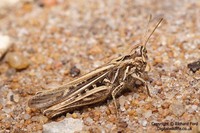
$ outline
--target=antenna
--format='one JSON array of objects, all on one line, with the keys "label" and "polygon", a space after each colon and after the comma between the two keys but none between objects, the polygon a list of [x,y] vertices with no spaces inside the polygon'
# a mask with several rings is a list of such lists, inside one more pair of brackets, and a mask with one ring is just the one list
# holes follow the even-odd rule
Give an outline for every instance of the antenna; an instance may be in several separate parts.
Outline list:
[{"label": "antenna", "polygon": [[[142,43],[145,48],[146,48],[147,43],[155,31],[163,20],[163,18],[161,18],[159,22],[158,22],[153,30],[148,37],[145,42]],[[149,19],[147,26],[147,29],[144,36],[142,37],[145,38],[146,36],[147,31],[148,33],[148,28],[152,18],[152,14],[151,16],[150,14]],[[132,48],[130,52],[131,54],[133,50],[138,46],[140,45],[138,44]],[[144,40],[143,38],[142,40]]]},{"label": "antenna", "polygon": [[150,13],[149,18],[146,28],[145,33],[143,36],[142,40],[142,44],[144,44],[144,41],[147,35],[149,28],[148,30],[149,26],[150,22],[151,22],[152,16]]},{"label": "antenna", "polygon": [[150,38],[153,34],[157,28],[163,20],[163,18],[161,18],[159,22],[157,24],[153,30],[150,34],[148,38],[146,40],[144,44],[145,48],[146,46],[146,45]]}]

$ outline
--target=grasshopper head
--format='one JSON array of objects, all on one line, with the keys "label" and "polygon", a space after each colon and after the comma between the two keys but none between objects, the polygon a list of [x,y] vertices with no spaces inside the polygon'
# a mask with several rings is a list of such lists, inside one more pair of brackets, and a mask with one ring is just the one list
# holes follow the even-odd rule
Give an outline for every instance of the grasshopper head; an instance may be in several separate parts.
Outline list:
[{"label": "grasshopper head", "polygon": [[[146,71],[147,69],[149,70],[150,68],[148,64],[147,66],[147,60],[148,58],[147,53],[146,46],[149,40],[155,31],[163,20],[163,18],[160,19],[160,20],[151,32],[150,34],[142,45],[137,46],[132,49],[131,52],[132,59],[134,59],[133,62],[133,63],[137,64],[138,69],[141,69],[138,71]],[[149,21],[150,23],[150,20]]]},{"label": "grasshopper head", "polygon": [[146,69],[147,63],[147,59],[148,59],[146,47],[142,45],[137,46],[134,50],[135,51],[132,51],[130,55],[131,55],[132,59],[132,63],[134,67],[135,65],[136,71],[138,71],[142,72]]}]

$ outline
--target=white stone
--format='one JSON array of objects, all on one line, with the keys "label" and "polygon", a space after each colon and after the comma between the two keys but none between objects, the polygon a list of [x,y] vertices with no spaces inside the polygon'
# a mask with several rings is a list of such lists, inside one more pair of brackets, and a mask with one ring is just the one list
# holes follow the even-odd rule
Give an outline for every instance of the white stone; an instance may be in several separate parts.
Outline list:
[{"label": "white stone", "polygon": [[93,119],[92,119],[89,117],[84,120],[90,124],[93,124],[94,123]]},{"label": "white stone", "polygon": [[[0,35],[0,59],[3,55],[8,49],[11,45],[11,40],[9,36],[4,35]],[[0,1],[0,3],[1,3],[1,2]]]},{"label": "white stone", "polygon": [[67,118],[65,118],[65,119],[59,122],[54,122],[48,123],[43,125],[43,133],[73,133],[77,131],[81,131],[83,127],[83,121],[79,119]]},{"label": "white stone", "polygon": [[152,112],[153,111],[149,110],[145,112],[144,115],[145,118],[149,118],[152,114]]},{"label": "white stone", "polygon": [[198,108],[198,106],[196,105],[191,105],[193,106],[189,107],[188,112],[191,113],[197,112]]},{"label": "white stone", "polygon": [[144,119],[139,119],[138,121],[141,125],[145,127],[146,125],[147,127],[147,121]]}]

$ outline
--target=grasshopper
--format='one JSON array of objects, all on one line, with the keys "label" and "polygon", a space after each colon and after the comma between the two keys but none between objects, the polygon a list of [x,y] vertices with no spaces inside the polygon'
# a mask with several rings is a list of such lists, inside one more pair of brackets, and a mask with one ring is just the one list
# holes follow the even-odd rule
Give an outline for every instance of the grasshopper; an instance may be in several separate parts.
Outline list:
[{"label": "grasshopper", "polygon": [[148,41],[163,19],[160,20],[155,27],[146,40],[142,45],[138,45],[133,48],[129,54],[122,56],[112,60],[108,63],[80,77],[66,84],[62,85],[55,89],[47,90],[48,91],[39,92],[28,101],[28,107],[42,110],[43,114],[50,118],[54,117],[63,113],[73,111],[77,109],[85,106],[90,105],[104,101],[110,97],[112,97],[116,110],[117,108],[116,96],[120,94],[120,92],[127,88],[132,89],[135,81],[139,80],[144,84],[148,94],[150,97],[150,92],[147,85],[146,81],[142,78],[145,72],[145,69],[148,67],[147,62],[147,54],[146,45]]}]

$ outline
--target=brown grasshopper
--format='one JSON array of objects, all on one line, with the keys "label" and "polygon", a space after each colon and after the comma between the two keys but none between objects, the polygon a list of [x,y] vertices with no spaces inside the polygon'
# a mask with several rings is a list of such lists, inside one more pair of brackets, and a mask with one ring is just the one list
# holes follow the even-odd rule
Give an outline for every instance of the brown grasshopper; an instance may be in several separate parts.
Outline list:
[{"label": "brown grasshopper", "polygon": [[143,45],[139,45],[135,47],[131,51],[131,53],[123,56],[121,56],[98,68],[74,80],[55,89],[44,91],[38,93],[30,99],[28,103],[29,107],[43,110],[43,114],[50,118],[66,112],[73,111],[78,108],[85,106],[90,105],[104,101],[108,98],[112,97],[114,104],[117,110],[116,96],[123,90],[127,88],[132,89],[135,82],[137,80],[141,81],[144,84],[150,97],[150,93],[146,81],[142,78],[144,74],[147,67],[147,54],[146,45],[148,41],[163,19],[160,20],[155,27],[148,37]]}]

